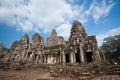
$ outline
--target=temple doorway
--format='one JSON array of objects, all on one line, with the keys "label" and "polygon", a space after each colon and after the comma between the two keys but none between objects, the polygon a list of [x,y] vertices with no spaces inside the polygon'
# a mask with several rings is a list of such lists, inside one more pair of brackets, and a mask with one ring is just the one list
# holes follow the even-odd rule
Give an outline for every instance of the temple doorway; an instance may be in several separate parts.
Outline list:
[{"label": "temple doorway", "polygon": [[70,62],[69,54],[65,54],[65,58],[67,64],[68,63]]},{"label": "temple doorway", "polygon": [[33,52],[28,52],[27,58],[28,57],[29,58],[32,53]]},{"label": "temple doorway", "polygon": [[80,57],[79,53],[76,53],[75,56],[77,64],[78,63],[80,63]]},{"label": "temple doorway", "polygon": [[86,52],[86,59],[88,63],[91,62],[93,62],[92,55],[93,57],[93,53],[91,52]]},{"label": "temple doorway", "polygon": [[80,63],[80,50],[78,45],[77,49],[77,53],[75,53],[75,58],[77,63]]},{"label": "temple doorway", "polygon": [[38,54],[34,54],[34,57],[36,61],[37,55]]}]

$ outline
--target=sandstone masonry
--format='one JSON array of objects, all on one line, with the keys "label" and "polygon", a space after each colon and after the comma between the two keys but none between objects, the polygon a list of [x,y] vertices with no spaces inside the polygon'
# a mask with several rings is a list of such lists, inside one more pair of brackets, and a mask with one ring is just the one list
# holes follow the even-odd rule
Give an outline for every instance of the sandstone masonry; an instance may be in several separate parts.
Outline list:
[{"label": "sandstone masonry", "polygon": [[[56,31],[57,30],[53,29],[51,34],[50,37],[48,37],[45,44],[44,45],[44,40],[42,36],[41,36],[37,33],[33,35],[32,40],[33,41],[29,42],[29,39],[27,34],[26,34],[18,41],[14,41],[10,49],[9,48],[10,58],[12,61],[13,62],[17,62],[21,61],[26,62],[31,62],[37,64],[71,64],[78,64],[95,63],[100,63],[105,61],[105,57],[104,54],[100,54],[98,51],[98,47],[97,42],[95,36],[88,36],[85,31],[81,23],[76,20],[77,21],[74,21],[72,26],[70,36],[68,40],[69,41],[65,41],[63,37],[62,36],[58,36]],[[3,53],[5,53],[4,51],[3,49]],[[2,50],[1,51],[2,53]]]}]

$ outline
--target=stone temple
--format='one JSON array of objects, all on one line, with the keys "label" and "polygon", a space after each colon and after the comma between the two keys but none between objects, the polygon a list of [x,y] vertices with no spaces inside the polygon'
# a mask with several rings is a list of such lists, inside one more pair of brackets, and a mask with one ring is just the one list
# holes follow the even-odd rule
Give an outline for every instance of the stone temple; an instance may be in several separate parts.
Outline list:
[{"label": "stone temple", "polygon": [[[105,60],[105,59],[104,55],[99,53],[98,51],[98,47],[97,43],[96,38],[95,36],[89,36],[87,35],[85,30],[81,23],[79,21],[75,20],[73,23],[68,41],[65,41],[63,37],[62,36],[58,36],[56,31],[54,28],[51,33],[51,34],[47,39],[45,44],[44,41],[44,40],[42,36],[41,36],[37,33],[32,36],[32,39],[30,43],[29,40],[27,33],[18,41],[14,41],[10,49],[9,50],[12,55],[10,56],[13,63],[14,62],[22,61],[27,62],[31,62],[37,64],[71,64],[76,64],[96,63],[100,63]],[[4,54],[4,51],[3,52]]]}]

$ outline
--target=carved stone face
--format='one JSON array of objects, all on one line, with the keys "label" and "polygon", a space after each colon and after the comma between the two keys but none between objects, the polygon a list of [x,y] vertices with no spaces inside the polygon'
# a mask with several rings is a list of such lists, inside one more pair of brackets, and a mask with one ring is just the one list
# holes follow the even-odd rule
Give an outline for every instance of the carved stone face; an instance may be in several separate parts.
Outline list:
[{"label": "carved stone face", "polygon": [[73,24],[71,31],[72,33],[77,32],[85,33],[85,31],[81,23],[77,21],[76,20]]},{"label": "carved stone face", "polygon": [[42,43],[43,45],[44,41],[43,38],[37,33],[35,33],[32,38],[32,42],[33,44],[36,43]]},{"label": "carved stone face", "polygon": [[27,44],[29,43],[29,39],[27,34],[26,34],[21,38],[20,43]]}]

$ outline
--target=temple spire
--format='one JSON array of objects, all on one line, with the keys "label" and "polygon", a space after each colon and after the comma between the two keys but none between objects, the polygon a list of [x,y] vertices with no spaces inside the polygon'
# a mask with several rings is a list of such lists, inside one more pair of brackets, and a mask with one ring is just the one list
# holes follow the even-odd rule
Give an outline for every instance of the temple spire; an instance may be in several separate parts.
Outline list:
[{"label": "temple spire", "polygon": [[74,33],[86,33],[85,30],[82,25],[81,22],[80,22],[76,20],[73,22],[73,24],[71,30],[71,34]]},{"label": "temple spire", "polygon": [[51,37],[56,37],[57,35],[57,33],[55,29],[53,29],[51,35]]}]

